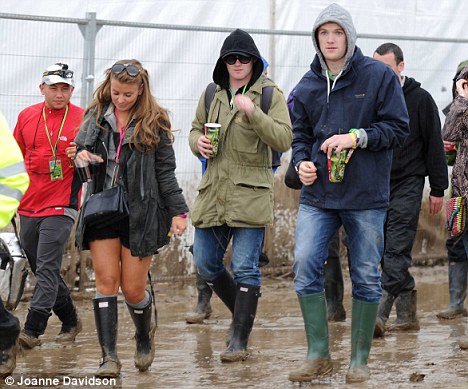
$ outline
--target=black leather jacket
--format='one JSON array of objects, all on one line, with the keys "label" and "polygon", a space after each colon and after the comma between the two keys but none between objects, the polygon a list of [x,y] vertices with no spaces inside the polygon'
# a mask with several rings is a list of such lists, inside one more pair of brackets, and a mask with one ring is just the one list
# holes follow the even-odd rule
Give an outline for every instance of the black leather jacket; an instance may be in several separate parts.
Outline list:
[{"label": "black leather jacket", "polygon": [[[156,148],[149,152],[141,152],[137,150],[135,145],[129,143],[134,129],[133,121],[129,126],[123,142],[119,159],[120,163],[117,182],[124,187],[127,197],[130,214],[129,218],[130,248],[132,255],[142,257],[155,254],[157,250],[169,242],[168,234],[173,216],[188,212],[188,208],[177,181],[175,174],[175,156],[171,141],[163,131],[159,131],[160,142]],[[99,128],[96,124],[94,117],[88,111],[78,134],[75,139],[78,152],[83,149],[102,155],[103,159],[107,161],[109,146],[113,132],[109,124],[104,117],[100,122],[104,129]],[[92,194],[103,190],[106,173],[104,163],[101,168],[94,179]],[[77,228],[76,239],[77,246],[82,249],[88,249],[83,243],[84,226],[80,217]]]}]

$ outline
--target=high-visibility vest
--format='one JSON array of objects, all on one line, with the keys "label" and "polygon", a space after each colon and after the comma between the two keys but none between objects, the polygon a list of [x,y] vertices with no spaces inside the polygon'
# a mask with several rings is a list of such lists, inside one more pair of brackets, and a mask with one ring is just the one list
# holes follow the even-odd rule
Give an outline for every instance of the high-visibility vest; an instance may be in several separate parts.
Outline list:
[{"label": "high-visibility vest", "polygon": [[26,171],[22,153],[11,132],[5,119],[0,112],[0,228],[4,227],[10,222],[18,207],[21,199],[28,188],[29,184],[29,177]]}]

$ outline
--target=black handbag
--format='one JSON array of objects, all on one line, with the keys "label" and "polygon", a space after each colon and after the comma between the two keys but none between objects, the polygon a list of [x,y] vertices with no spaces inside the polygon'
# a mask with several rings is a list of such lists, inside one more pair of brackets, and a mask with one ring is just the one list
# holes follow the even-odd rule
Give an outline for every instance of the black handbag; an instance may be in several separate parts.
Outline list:
[{"label": "black handbag", "polygon": [[299,178],[299,176],[297,172],[293,163],[293,162],[292,158],[289,164],[288,168],[285,174],[284,181],[286,186],[292,189],[294,189],[298,190],[302,188],[302,183]]},{"label": "black handbag", "polygon": [[97,227],[101,228],[115,223],[123,219],[129,215],[129,210],[125,194],[122,186],[117,185],[110,188],[91,195],[86,202],[84,206],[84,212],[83,221],[86,226]]}]

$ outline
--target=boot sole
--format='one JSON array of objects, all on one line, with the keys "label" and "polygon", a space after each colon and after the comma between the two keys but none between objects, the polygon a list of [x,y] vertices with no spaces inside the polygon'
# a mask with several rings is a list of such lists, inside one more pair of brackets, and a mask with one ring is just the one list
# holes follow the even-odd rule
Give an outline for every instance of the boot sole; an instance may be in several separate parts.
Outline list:
[{"label": "boot sole", "polygon": [[242,361],[244,361],[249,357],[249,353],[246,351],[236,351],[236,352],[224,354],[221,354],[220,358],[222,362],[227,363]]},{"label": "boot sole", "polygon": [[[120,361],[110,360],[108,360],[101,364],[101,365],[98,370],[95,374],[95,377],[102,378],[116,378],[120,377],[121,365]],[[103,366],[107,364],[109,366],[103,367]]]},{"label": "boot sole", "polygon": [[322,362],[320,366],[315,369],[317,370],[310,372],[294,372],[290,373],[288,377],[289,381],[296,382],[310,382],[332,374],[333,370],[333,365],[331,361]]},{"label": "boot sole", "polygon": [[141,357],[136,349],[134,359],[134,364],[137,369],[141,372],[146,372],[150,367],[153,361],[154,361],[155,351],[154,337],[155,337],[156,326],[154,325],[153,325],[150,331],[150,342],[151,348],[150,353],[146,354],[142,354]]},{"label": "boot sole", "polygon": [[352,371],[347,373],[346,378],[346,383],[359,383],[368,381],[370,377],[368,370],[362,370],[356,371]]},{"label": "boot sole", "polygon": [[59,343],[65,343],[74,342],[76,338],[76,337],[82,330],[82,324],[79,320],[76,326],[77,327],[72,328],[72,331],[61,333],[55,338],[55,341]]},{"label": "boot sole", "polygon": [[468,311],[465,309],[462,310],[450,312],[442,312],[436,315],[437,318],[441,320],[453,320],[458,318],[467,317],[468,315]]},{"label": "boot sole", "polygon": [[394,332],[413,331],[418,331],[420,330],[420,326],[419,324],[411,323],[407,323],[409,324],[404,324],[392,325],[386,329],[390,332]]},{"label": "boot sole", "polygon": [[26,338],[20,334],[20,335],[17,342],[18,342],[18,345],[21,350],[30,350],[41,345],[41,341],[37,338],[36,340],[29,341],[29,339],[35,339],[30,337]]}]

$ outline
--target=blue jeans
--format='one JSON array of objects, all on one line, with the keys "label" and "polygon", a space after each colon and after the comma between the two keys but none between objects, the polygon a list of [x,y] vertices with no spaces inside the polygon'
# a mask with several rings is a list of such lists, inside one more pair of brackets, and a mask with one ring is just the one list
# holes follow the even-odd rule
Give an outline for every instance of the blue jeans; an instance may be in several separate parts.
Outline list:
[{"label": "blue jeans", "polygon": [[342,224],[348,237],[349,262],[352,285],[352,294],[354,299],[367,302],[379,303],[381,295],[380,272],[378,267],[383,254],[384,242],[384,226],[386,215],[386,208],[363,210],[329,210],[301,204],[299,208],[296,231],[294,271],[295,275],[294,282],[295,291],[300,296],[324,292],[324,264],[327,258],[329,242]]},{"label": "blue jeans", "polygon": [[232,249],[231,268],[236,284],[245,284],[255,286],[261,286],[261,274],[259,270],[258,263],[259,256],[261,251],[264,234],[264,228],[256,228],[230,227],[225,225],[207,228],[195,228],[195,236],[193,248],[194,259],[198,274],[206,281],[213,281],[225,271],[224,256],[228,245],[232,237]]}]

